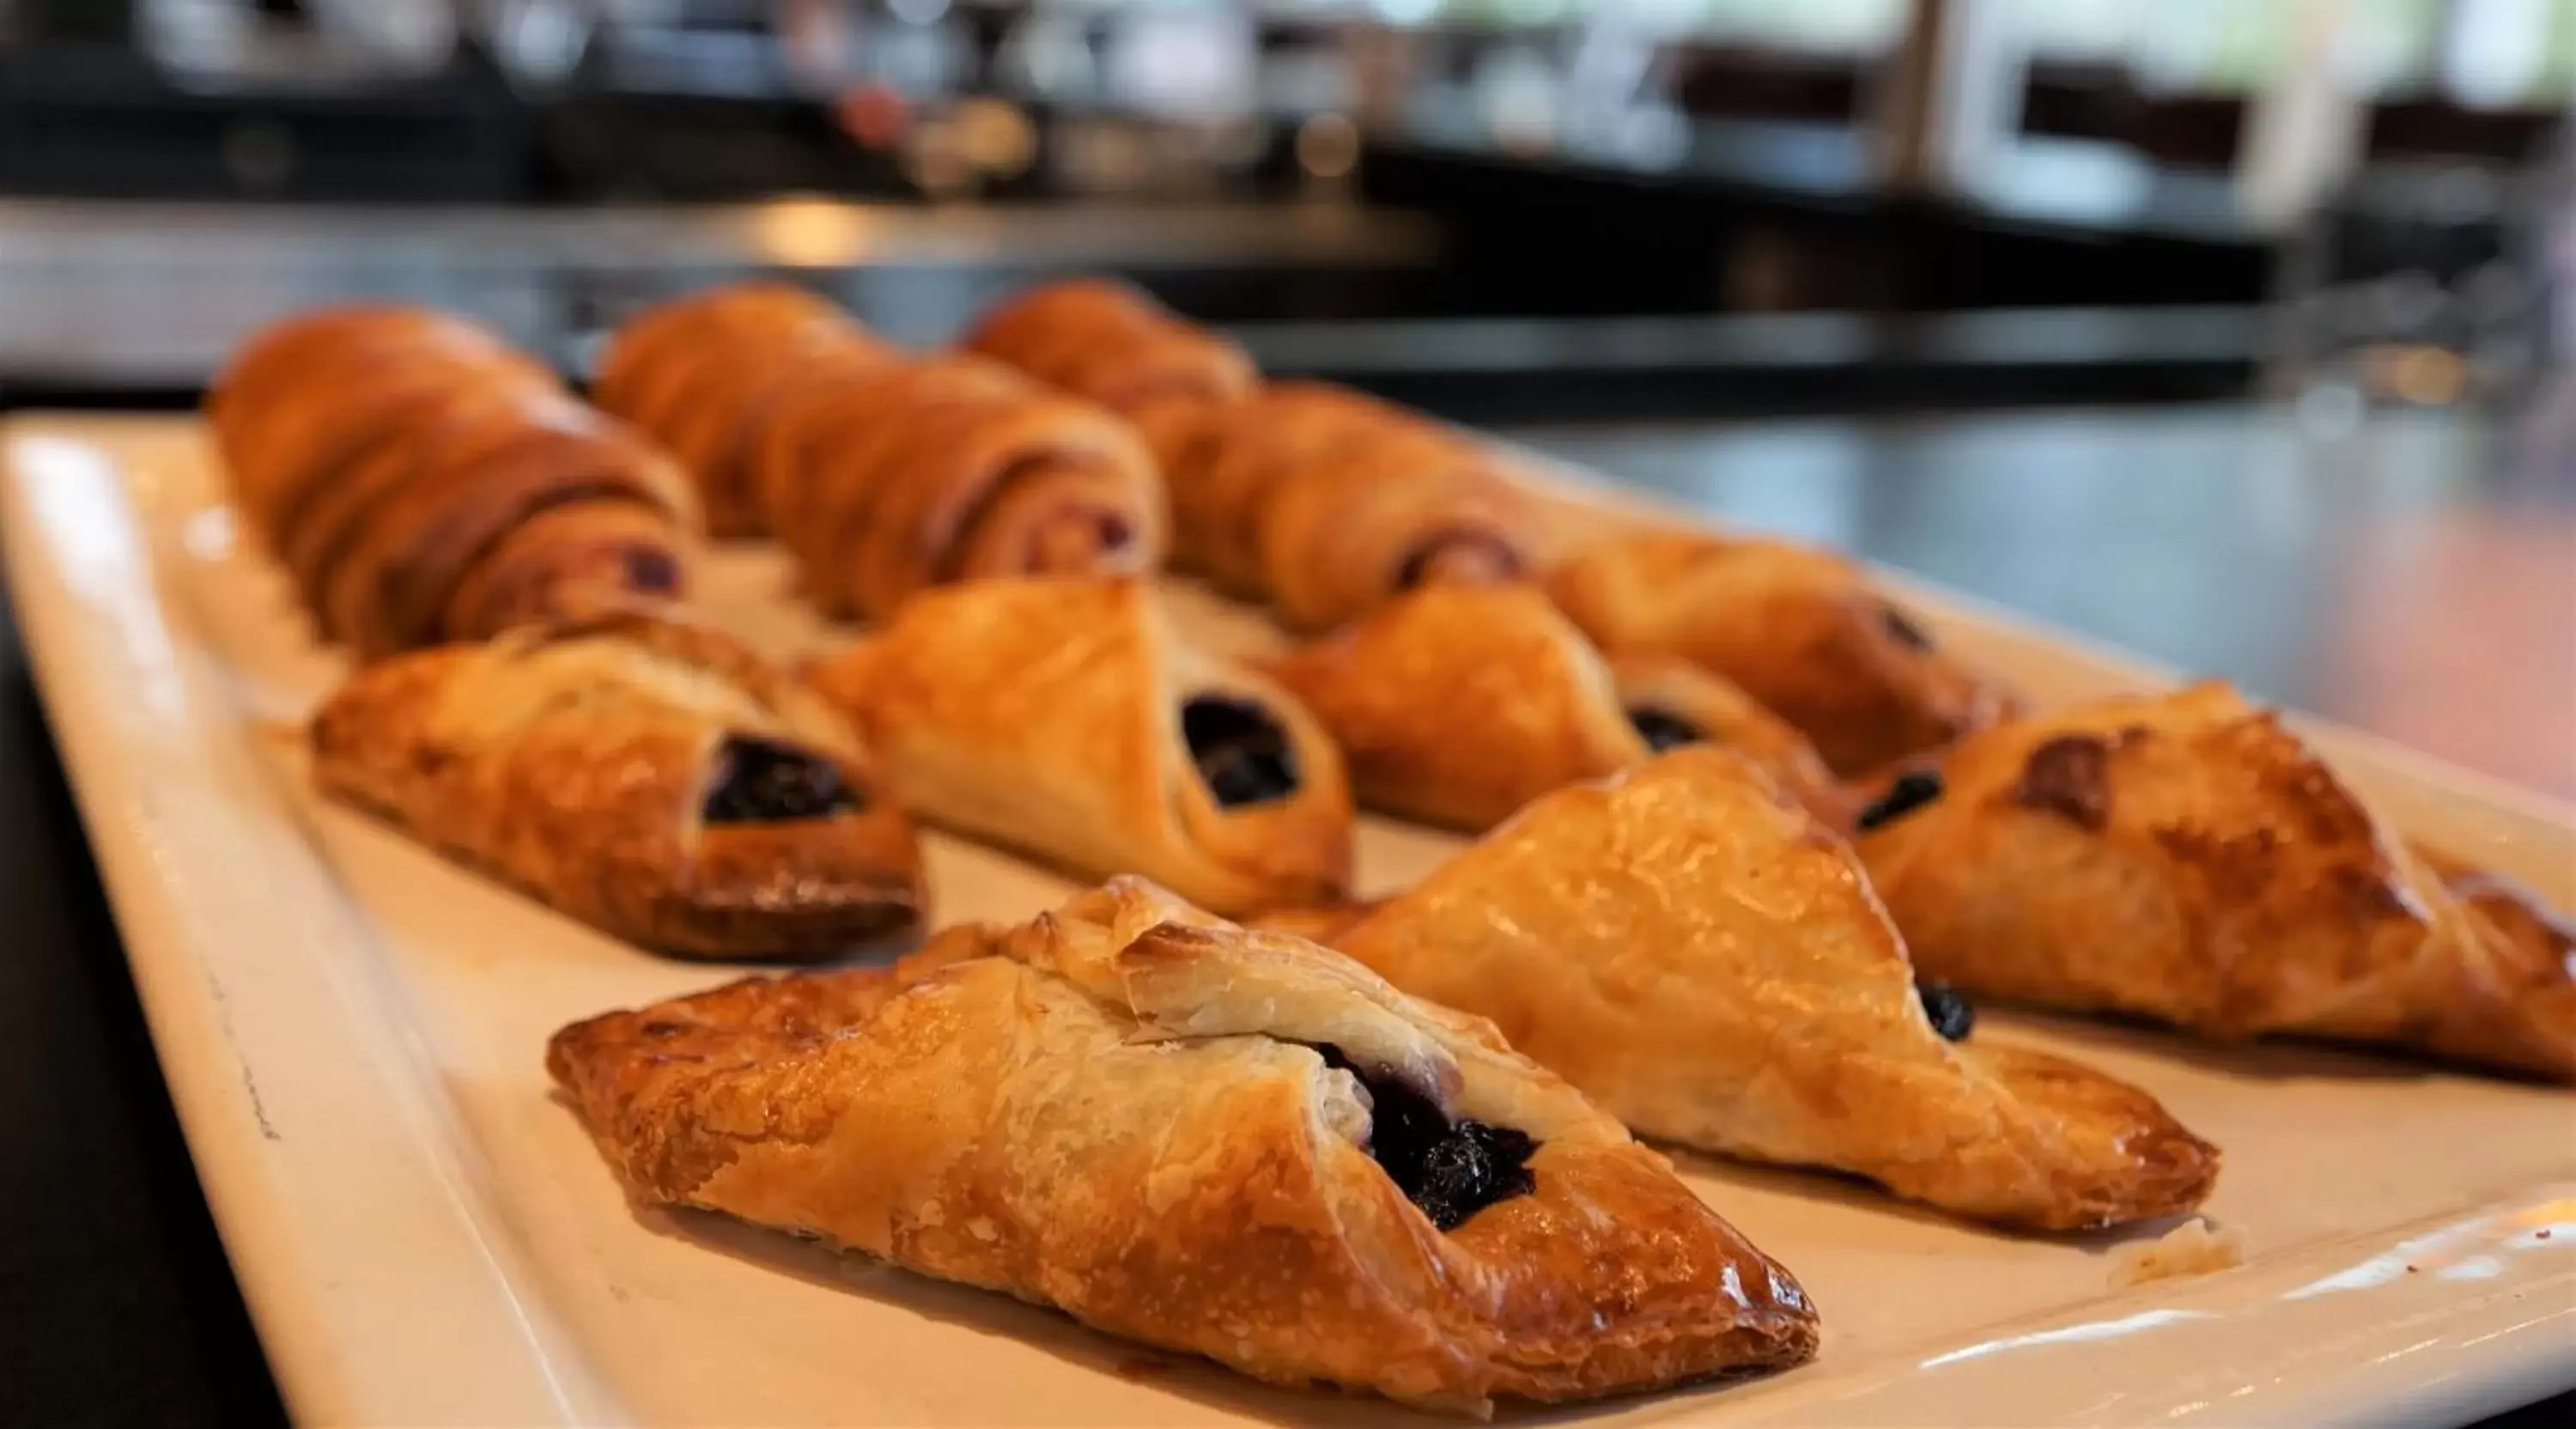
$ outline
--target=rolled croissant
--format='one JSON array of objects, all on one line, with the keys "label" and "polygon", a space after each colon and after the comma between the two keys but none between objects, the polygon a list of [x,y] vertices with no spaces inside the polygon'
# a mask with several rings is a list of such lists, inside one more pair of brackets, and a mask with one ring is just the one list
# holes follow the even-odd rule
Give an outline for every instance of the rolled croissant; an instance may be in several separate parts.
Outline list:
[{"label": "rolled croissant", "polygon": [[922,589],[962,580],[1025,575],[1115,575],[1151,571],[1161,563],[1167,520],[1151,457],[1130,427],[1099,407],[1045,391],[998,364],[969,356],[893,366],[819,365],[778,395],[753,455],[752,476],[769,524],[794,558],[806,593],[826,614],[880,620]]},{"label": "rolled croissant", "polygon": [[617,330],[602,358],[592,395],[600,407],[645,431],[668,450],[695,481],[710,532],[719,536],[762,535],[761,509],[750,484],[749,457],[764,416],[783,389],[816,361],[882,365],[899,357],[824,299],[783,283],[744,283],[710,290],[650,308]]},{"label": "rolled croissant", "polygon": [[696,508],[682,476],[635,434],[570,397],[541,366],[468,323],[409,308],[339,309],[292,321],[254,340],[215,384],[207,409],[245,521],[285,566],[323,634],[373,658],[423,644],[488,635],[508,623],[575,613],[609,597],[678,595],[685,583]]},{"label": "rolled croissant", "polygon": [[1051,283],[1022,293],[989,313],[966,338],[962,346],[1118,412],[1142,430],[1158,459],[1168,460],[1175,445],[1204,411],[1249,397],[1258,378],[1250,359],[1229,340],[1179,320],[1142,293],[1120,284],[1092,278]]},{"label": "rolled croissant", "polygon": [[1368,613],[1405,590],[1435,582],[1510,580],[1532,566],[1534,510],[1524,493],[1476,446],[1439,425],[1351,393],[1316,384],[1274,384],[1253,399],[1209,414],[1178,452],[1168,472],[1184,564],[1237,594],[1269,601],[1284,624],[1305,632],[1332,628]]}]

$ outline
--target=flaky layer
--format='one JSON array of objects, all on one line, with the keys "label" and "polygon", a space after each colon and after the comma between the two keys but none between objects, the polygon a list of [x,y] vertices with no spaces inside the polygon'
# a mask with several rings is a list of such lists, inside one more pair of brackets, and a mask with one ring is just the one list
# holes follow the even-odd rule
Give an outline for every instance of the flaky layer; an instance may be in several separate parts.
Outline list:
[{"label": "flaky layer", "polygon": [[[1094,875],[1139,871],[1201,903],[1228,912],[1341,897],[1350,885],[1351,801],[1340,757],[1323,730],[1295,699],[1265,678],[1189,646],[1178,637],[1148,582],[1123,580],[987,580],[930,592],[910,602],[882,634],[817,669],[815,685],[864,729],[908,805],[924,817]],[[1201,696],[1227,699],[1260,711],[1276,723],[1297,778],[1281,796],[1226,806],[1202,779],[1183,734],[1182,708]]]},{"label": "flaky layer", "polygon": [[[384,816],[419,839],[612,934],[684,956],[824,958],[914,921],[923,903],[918,858],[909,824],[896,802],[876,795],[869,764],[845,727],[802,688],[717,631],[656,617],[603,610],[585,623],[521,628],[486,645],[450,645],[390,659],[355,673],[318,712],[311,729],[315,780],[326,792]],[[826,763],[848,797],[832,810],[714,821],[705,808],[745,735]]]},{"label": "flaky layer", "polygon": [[1640,1132],[1742,1157],[1850,1171],[1964,1217],[2046,1229],[2079,1229],[2171,1214],[2197,1205],[2211,1189],[2219,1156],[2141,1091],[2074,1063],[1972,1039],[1954,1046],[1933,1032],[1918,998],[1906,953],[1847,849],[1786,799],[1743,757],[1710,747],[1670,753],[1610,781],[1551,794],[1332,941],[1411,993],[1492,1019],[1515,1046],[1562,1075]]},{"label": "flaky layer", "polygon": [[[548,1062],[634,1193],[818,1234],[928,1273],[1054,1304],[1102,1330],[1208,1356],[1279,1383],[1335,1382],[1433,1406],[1480,1411],[1497,1395],[1576,1399],[1796,1361],[1813,1351],[1814,1319],[1794,1281],[1705,1209],[1660,1160],[1555,1079],[1501,1048],[1487,1029],[1409,1001],[1345,960],[1294,940],[1244,934],[1133,883],[1119,883],[1016,930],[953,934],[898,967],[746,985],[567,1027],[551,1044]],[[1418,1088],[1451,1115],[1490,1119],[1536,1137],[1532,1187],[1439,1232],[1371,1159],[1372,1105],[1354,1075],[1328,1065],[1317,1044]]]},{"label": "flaky layer", "polygon": [[1654,534],[1618,539],[1577,555],[1551,570],[1546,585],[1561,609],[1610,655],[1661,654],[1685,658],[1729,680],[1808,736],[1834,772],[1847,777],[1863,774],[1995,722],[2012,707],[2007,693],[1939,648],[1931,633],[1868,587],[1859,569],[1838,556],[1772,541],[1722,539],[1692,534]]},{"label": "flaky layer", "polygon": [[1929,973],[1993,995],[2047,1005],[2132,1012],[2225,1038],[2291,1033],[2391,1044],[2563,1079],[2576,1076],[2576,981],[2527,901],[2450,888],[2271,713],[2251,708],[2223,685],[2205,684],[2165,696],[2117,701],[2000,727],[1964,742],[1941,759],[1942,796],[1860,839],[1859,848],[1887,905]]}]

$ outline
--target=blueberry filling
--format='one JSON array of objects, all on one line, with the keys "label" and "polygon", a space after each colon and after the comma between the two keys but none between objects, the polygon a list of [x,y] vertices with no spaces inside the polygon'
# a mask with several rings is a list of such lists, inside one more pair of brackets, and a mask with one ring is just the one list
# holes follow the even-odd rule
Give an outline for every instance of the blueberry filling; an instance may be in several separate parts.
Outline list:
[{"label": "blueberry filling", "polygon": [[1648,746],[1658,753],[1704,740],[1706,736],[1699,728],[1677,715],[1662,709],[1646,706],[1629,708],[1626,712],[1631,725]]},{"label": "blueberry filling", "polygon": [[1855,828],[1864,832],[1872,830],[1936,801],[1943,794],[1943,781],[1936,770],[1914,770],[1899,775],[1880,798],[1862,810],[1855,820]]},{"label": "blueberry filling", "polygon": [[729,733],[717,754],[716,773],[703,803],[703,819],[709,824],[811,820],[860,809],[863,803],[830,760],[796,746],[753,735]]},{"label": "blueberry filling", "polygon": [[1966,996],[1948,985],[1936,982],[1919,982],[1916,989],[1926,1016],[1936,1033],[1945,1040],[1955,1042],[1965,1039],[1973,1029],[1975,1020],[1974,1006]]},{"label": "blueberry filling", "polygon": [[1195,766],[1221,808],[1278,800],[1296,792],[1300,780],[1294,750],[1286,731],[1268,711],[1255,702],[1205,694],[1188,700],[1181,709],[1182,733]]},{"label": "blueberry filling", "polygon": [[1370,1094],[1372,1125],[1369,1153],[1397,1186],[1440,1231],[1450,1231],[1487,1206],[1536,1189],[1526,1163],[1537,1147],[1532,1138],[1518,1130],[1465,1119],[1452,1121],[1431,1099],[1392,1076],[1370,1074],[1350,1061],[1338,1048],[1327,1044],[1316,1047],[1328,1065],[1351,1072]]}]

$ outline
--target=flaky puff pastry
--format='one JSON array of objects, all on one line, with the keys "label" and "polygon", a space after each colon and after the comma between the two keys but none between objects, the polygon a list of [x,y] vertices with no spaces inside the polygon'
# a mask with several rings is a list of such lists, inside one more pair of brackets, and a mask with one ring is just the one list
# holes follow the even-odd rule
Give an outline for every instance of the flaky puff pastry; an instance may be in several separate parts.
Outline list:
[{"label": "flaky puff pastry", "polygon": [[790,383],[773,402],[754,457],[754,475],[771,528],[795,558],[802,590],[826,613],[882,620],[920,590],[960,581],[1031,575],[1113,575],[1158,569],[1168,540],[1163,492],[1150,456],[1132,429],[1106,410],[1037,386],[1007,367],[977,357],[951,357],[887,367],[817,367]]},{"label": "flaky puff pastry", "polygon": [[1929,974],[1989,995],[2057,1007],[2135,1013],[2225,1039],[2294,1034],[2400,1046],[2558,1079],[2576,1078],[2576,975],[2533,908],[2492,887],[2447,884],[2271,712],[2251,707],[2223,684],[2205,683],[2163,696],[2118,700],[2002,726],[1964,741],[1939,760],[1940,797],[1880,823],[1857,842],[1876,886]]},{"label": "flaky puff pastry", "polygon": [[1086,277],[1045,284],[1014,296],[985,315],[962,341],[965,349],[1010,365],[1047,384],[1067,390],[1119,413],[1144,433],[1159,462],[1167,463],[1176,443],[1206,409],[1240,400],[1254,389],[1258,376],[1250,359],[1230,340],[1177,318],[1148,296],[1124,284]]},{"label": "flaky puff pastry", "polygon": [[1926,1019],[1905,950],[1846,846],[1818,826],[1741,755],[1708,747],[1678,750],[1600,784],[1570,787],[1544,799],[1331,941],[1413,995],[1492,1019],[1514,1046],[1567,1079],[1639,1133],[1748,1159],[1852,1172],[1961,1217],[2020,1227],[2069,1231],[2169,1215],[2198,1206],[2213,1184],[2219,1156],[2142,1091],[2070,1061],[1977,1039],[1946,1043]]},{"label": "flaky puff pastry", "polygon": [[1259,674],[1195,648],[1180,638],[1149,582],[1120,580],[990,580],[929,592],[911,601],[882,633],[815,667],[811,681],[863,729],[908,806],[928,820],[1034,853],[1087,875],[1139,872],[1218,912],[1331,901],[1349,890],[1352,806],[1341,759],[1324,730],[1290,694]]},{"label": "flaky puff pastry", "polygon": [[1938,648],[1928,632],[1869,587],[1860,568],[1839,556],[1782,542],[1657,532],[1618,538],[1554,566],[1545,581],[1558,606],[1607,653],[1655,653],[1681,656],[1726,678],[1808,736],[1836,774],[1854,777],[1992,723],[2009,712],[2012,702],[1999,687]]},{"label": "flaky puff pastry", "polygon": [[660,442],[695,480],[710,534],[727,537],[762,535],[766,526],[751,486],[748,458],[766,414],[782,388],[818,364],[885,365],[901,360],[899,352],[869,335],[830,301],[789,284],[761,281],[717,287],[650,307],[615,330],[603,354],[591,397],[601,408],[636,425]]},{"label": "flaky puff pastry", "polygon": [[1641,762],[1663,741],[1681,736],[1735,743],[1765,763],[1777,758],[1783,778],[1801,781],[1817,774],[1812,753],[1720,680],[1686,668],[1632,660],[1623,680],[1535,588],[1527,585],[1437,584],[1401,596],[1358,623],[1276,660],[1268,668],[1315,713],[1344,752],[1359,799],[1370,808],[1471,833],[1490,828],[1541,794]]},{"label": "flaky puff pastry", "polygon": [[445,646],[397,657],[354,673],[324,704],[310,726],[314,778],[324,792],[380,814],[411,835],[612,934],[680,956],[822,958],[915,922],[923,905],[919,861],[911,826],[897,802],[879,795],[868,761],[846,724],[797,681],[715,629],[639,610],[605,610],[582,621],[519,628],[487,644]]},{"label": "flaky puff pastry", "polygon": [[[1789,1364],[1813,1354],[1815,1317],[1796,1281],[1712,1213],[1649,1151],[1558,1079],[1511,1052],[1485,1024],[1413,1001],[1326,949],[1223,925],[1134,880],[1120,880],[1017,929],[952,932],[900,965],[751,983],[571,1025],[550,1042],[548,1064],[637,1200],[699,1207],[821,1237],[927,1274],[1050,1304],[1105,1332],[1212,1358],[1265,1381],[1367,1388],[1416,1405],[1482,1414],[1498,1396],[1568,1401]],[[1402,1112],[1453,1137],[1472,1125],[1529,1138],[1524,1181],[1441,1228],[1390,1173]]]}]

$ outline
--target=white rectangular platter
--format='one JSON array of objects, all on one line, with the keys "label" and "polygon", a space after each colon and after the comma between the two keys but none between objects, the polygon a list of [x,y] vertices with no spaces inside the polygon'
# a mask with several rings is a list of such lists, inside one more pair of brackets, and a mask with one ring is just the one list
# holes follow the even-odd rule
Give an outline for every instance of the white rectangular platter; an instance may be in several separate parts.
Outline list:
[{"label": "white rectangular platter", "polygon": [[[35,417],[0,427],[0,517],[17,611],[203,1185],[289,1404],[306,1421],[495,1425],[598,1422],[928,1425],[1428,1422],[1378,1401],[1278,1392],[1094,1335],[1054,1314],[707,1217],[632,1210],[541,1070],[543,1039],[564,1021],[713,984],[732,970],[658,960],[557,917],[308,794],[296,726],[338,668],[304,633],[280,579],[237,542],[194,422],[176,418]],[[2297,1047],[2215,1050],[2159,1034],[1996,1014],[1991,1033],[2072,1051],[2149,1089],[2228,1157],[2210,1213],[2246,1238],[2242,1268],[2113,1291],[2114,1238],[2027,1239],[1968,1229],[1835,1179],[1737,1167],[1676,1153],[1698,1192],[1803,1280],[1827,1327],[1817,1362],[1784,1375],[1535,1416],[1612,1424],[2420,1423],[2458,1420],[2576,1385],[2576,1095]],[[2310,725],[2329,755],[2406,828],[2576,907],[2576,819],[2560,809],[2364,738]],[[2162,679],[1932,592],[1908,591],[1945,635],[2052,703]],[[1005,856],[934,836],[928,860],[939,920],[1030,915],[1068,885]],[[785,598],[768,552],[723,553],[710,582],[719,614],[754,636],[791,648],[823,636]],[[1371,822],[1360,839],[1364,893],[1401,887],[1455,845],[1422,831]]]}]

